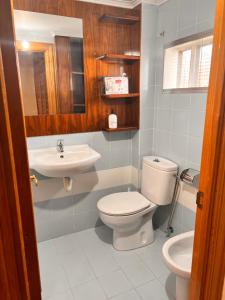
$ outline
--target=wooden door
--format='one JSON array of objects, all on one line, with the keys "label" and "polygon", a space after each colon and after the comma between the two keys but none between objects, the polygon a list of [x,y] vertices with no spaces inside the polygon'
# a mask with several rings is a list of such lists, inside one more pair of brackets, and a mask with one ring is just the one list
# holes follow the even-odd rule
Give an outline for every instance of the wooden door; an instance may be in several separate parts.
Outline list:
[{"label": "wooden door", "polygon": [[[26,80],[23,76],[23,68],[21,64],[21,57],[25,62],[28,58],[32,60],[33,79],[33,83],[34,95],[28,94],[27,98],[31,97],[31,99],[33,95],[34,99],[33,100],[37,107],[37,110],[34,115],[38,115],[42,114],[44,115],[53,114],[57,114],[56,88],[56,84],[55,80],[56,74],[55,58],[54,51],[54,46],[53,44],[37,42],[29,42],[29,50],[24,50],[23,43],[20,41],[16,41],[16,47],[19,64],[19,71],[21,82],[22,98],[24,97],[23,88],[27,90],[32,90],[32,86],[26,82]],[[30,114],[28,109],[27,114],[25,109],[25,116],[28,115],[29,116],[34,114]],[[28,105],[24,103],[24,107],[28,106]],[[25,99],[21,99],[24,101]]]},{"label": "wooden door", "polygon": [[16,60],[16,56],[12,15],[12,6],[10,0],[1,0],[0,3],[0,176],[1,180],[0,185],[0,299],[9,300],[41,300],[41,294],[40,281],[37,252],[37,246],[35,234],[33,211],[26,145],[24,121],[20,93]]},{"label": "wooden door", "polygon": [[211,74],[207,106],[201,169],[200,184],[199,189],[201,193],[199,199],[199,206],[197,210],[197,214],[192,268],[190,292],[190,300],[220,300],[222,296],[223,283],[225,272],[225,0],[217,0],[216,17],[214,35],[214,48],[213,52]]}]

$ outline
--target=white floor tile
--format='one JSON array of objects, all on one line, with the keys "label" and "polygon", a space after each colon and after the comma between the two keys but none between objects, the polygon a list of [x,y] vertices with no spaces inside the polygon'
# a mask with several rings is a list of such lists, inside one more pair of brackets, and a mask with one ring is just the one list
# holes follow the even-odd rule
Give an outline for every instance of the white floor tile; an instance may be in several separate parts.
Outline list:
[{"label": "white floor tile", "polygon": [[166,266],[163,260],[162,254],[160,253],[158,253],[155,257],[155,259],[151,259],[143,261],[146,263],[146,264],[150,269],[156,277],[156,278],[162,280],[160,281],[165,281],[170,274],[170,272]]},{"label": "white floor tile", "polygon": [[91,229],[83,231],[84,233],[83,237],[81,239],[81,234],[80,236],[81,244],[84,251],[84,252],[90,260],[102,257],[104,255],[111,252],[112,250],[112,245],[103,241],[97,234],[94,229],[90,230]]},{"label": "white floor tile", "polygon": [[157,280],[154,280],[138,288],[137,289],[138,294],[140,295],[142,300],[165,300],[169,299],[166,293],[163,288]]},{"label": "white floor tile", "polygon": [[97,280],[93,280],[85,284],[80,285],[72,289],[72,292],[76,300],[89,300],[87,299],[94,300],[105,300],[107,299],[105,294],[98,281]]},{"label": "white floor tile", "polygon": [[58,268],[60,268],[60,264],[58,260],[57,261],[57,257],[53,255],[48,260],[44,260],[39,258],[39,262],[40,272],[41,278],[44,278],[48,276],[53,273],[57,273]]},{"label": "white floor tile", "polygon": [[137,262],[137,263],[141,261],[137,254],[136,254],[132,251],[121,251],[113,250],[112,253],[114,258],[118,264],[118,265],[122,267],[128,265],[132,263]]},{"label": "white floor tile", "polygon": [[135,293],[137,292],[133,290],[128,292],[127,292],[118,296],[111,298],[111,300],[141,300],[141,299],[137,293]]},{"label": "white floor tile", "polygon": [[38,243],[38,253],[40,258],[42,257],[46,257],[44,256],[49,255],[55,252],[54,246],[52,240],[47,241]]},{"label": "white floor tile", "polygon": [[49,297],[45,300],[76,300],[73,296],[71,291],[70,290],[68,291],[63,293],[59,293],[51,297]]},{"label": "white floor tile", "polygon": [[52,240],[54,247],[55,245],[56,253],[60,255],[65,255],[74,251],[75,250],[80,249],[82,248],[78,245],[75,245],[73,238],[73,235],[66,235]]},{"label": "white floor tile", "polygon": [[57,255],[58,260],[58,264],[59,263],[64,266],[67,265],[75,264],[87,261],[87,257],[84,252],[85,251],[78,247],[76,248],[78,249],[73,249],[71,252],[67,253],[61,253]]},{"label": "white floor tile", "polygon": [[99,278],[100,279],[98,279],[107,296],[109,298],[123,293],[132,289],[132,285],[129,282],[125,276],[122,272],[123,271],[116,271]]},{"label": "white floor tile", "polygon": [[87,282],[95,278],[95,276],[88,261],[75,262],[71,261],[71,264],[68,264],[64,265],[64,267],[67,279],[71,288],[83,283]]},{"label": "white floor tile", "polygon": [[45,273],[41,273],[41,282],[43,298],[53,297],[59,293],[65,292],[69,290],[69,284],[67,280],[66,275],[64,271],[61,267],[55,267],[54,269],[52,268],[48,270],[47,269]]},{"label": "white floor tile", "polygon": [[112,254],[111,253],[112,249],[110,247],[100,243],[101,244],[97,244],[96,242],[91,243],[93,244],[88,245],[90,246],[84,248],[84,252],[90,261],[91,260],[100,259],[102,257],[106,255]]},{"label": "white floor tile", "polygon": [[153,243],[145,247],[140,248],[134,251],[142,260],[152,260],[156,259],[156,255],[162,252],[162,246],[157,243],[154,241]]},{"label": "white floor tile", "polygon": [[115,271],[119,269],[119,267],[116,261],[110,253],[107,253],[95,258],[89,260],[90,263],[93,269],[96,276],[99,277],[105,274]]},{"label": "white floor tile", "polygon": [[158,244],[156,241],[154,243],[146,247],[139,249],[138,252],[139,257],[141,258],[144,264],[148,266],[154,275],[159,279],[164,280],[168,277],[170,273],[163,260],[162,250],[162,246],[159,242]]},{"label": "white floor tile", "polygon": [[79,240],[82,246],[83,247],[85,248],[90,247],[91,244],[97,242],[99,242],[100,243],[101,241],[97,235],[94,229],[92,228],[93,229],[89,229],[76,233],[75,232],[74,238]]},{"label": "white floor tile", "polygon": [[43,300],[104,300],[108,299],[113,300],[174,300],[175,281],[173,276],[166,267],[163,261],[162,254],[162,246],[165,239],[164,232],[156,231],[156,241],[151,245],[136,250],[120,252],[116,250],[112,247],[112,231],[103,226],[96,229],[90,229],[61,237],[48,241],[39,243],[38,248],[43,294]]},{"label": "white floor tile", "polygon": [[62,254],[60,257],[60,261],[66,274],[67,279],[69,283],[70,287],[73,287],[86,282],[95,278],[94,272],[93,271],[89,263],[87,258],[84,253],[79,250],[77,250],[63,256]]},{"label": "white floor tile", "polygon": [[38,244],[38,251],[39,263],[40,265],[43,264],[50,262],[54,262],[57,261],[57,257],[56,253],[55,248],[51,240],[50,241],[42,242]]},{"label": "white floor tile", "polygon": [[149,268],[145,266],[142,262],[134,262],[122,267],[123,270],[126,276],[130,281],[134,287],[140,286],[141,285],[145,283],[154,279],[155,279],[154,275],[153,274],[149,269]]}]

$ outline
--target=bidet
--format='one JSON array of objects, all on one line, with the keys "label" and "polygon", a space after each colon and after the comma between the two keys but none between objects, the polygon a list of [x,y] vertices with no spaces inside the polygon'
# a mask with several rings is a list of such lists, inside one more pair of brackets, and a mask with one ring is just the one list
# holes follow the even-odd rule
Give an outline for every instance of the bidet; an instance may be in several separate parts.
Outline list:
[{"label": "bidet", "polygon": [[176,300],[188,300],[188,294],[189,284],[191,273],[192,257],[193,251],[194,231],[190,231],[176,236],[171,238],[165,242],[162,249],[163,255],[164,260],[166,265],[171,272],[175,273],[176,277]]}]

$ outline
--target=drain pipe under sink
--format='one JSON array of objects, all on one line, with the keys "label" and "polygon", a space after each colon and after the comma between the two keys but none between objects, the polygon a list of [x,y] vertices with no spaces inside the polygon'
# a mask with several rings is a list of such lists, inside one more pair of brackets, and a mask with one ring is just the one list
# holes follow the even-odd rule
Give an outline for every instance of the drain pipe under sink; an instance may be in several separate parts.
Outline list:
[{"label": "drain pipe under sink", "polygon": [[72,190],[72,183],[73,181],[71,177],[63,177],[63,183],[65,191],[68,192]]}]

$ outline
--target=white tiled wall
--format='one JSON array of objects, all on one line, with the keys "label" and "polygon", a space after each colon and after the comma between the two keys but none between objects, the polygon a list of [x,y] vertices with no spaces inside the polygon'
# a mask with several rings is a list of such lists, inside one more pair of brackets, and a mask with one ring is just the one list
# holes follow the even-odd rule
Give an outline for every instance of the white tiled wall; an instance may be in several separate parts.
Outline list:
[{"label": "white tiled wall", "polygon": [[[141,74],[141,128],[138,139],[136,135],[133,140],[133,165],[137,167],[143,155],[152,153],[166,157],[177,162],[181,168],[193,167],[199,170],[201,154],[201,149],[205,116],[206,101],[207,95],[203,93],[181,94],[166,94],[162,92],[164,46],[169,43],[179,38],[203,31],[209,30],[213,28],[215,5],[215,0],[170,0],[161,6],[157,7],[144,3],[142,9],[142,40],[141,47],[142,51]],[[159,35],[163,32],[164,36]]]},{"label": "white tiled wall", "polygon": [[[30,149],[49,146],[55,146],[57,139],[64,138],[65,145],[76,144],[88,144],[101,154],[102,158],[95,165],[95,171],[108,170],[133,165],[134,169],[131,173],[131,183],[138,178],[137,171],[140,167],[143,156],[152,154],[164,156],[177,162],[181,168],[192,167],[199,169],[201,154],[201,148],[205,114],[206,94],[181,94],[175,95],[162,93],[163,63],[163,48],[165,44],[179,38],[195,33],[207,30],[213,27],[215,0],[171,0],[158,7],[144,3],[142,7],[141,76],[141,115],[140,130],[136,133],[106,133],[100,132],[41,137],[28,139],[28,145]],[[74,203],[79,194],[64,198],[60,197],[53,197],[49,196],[49,200],[35,205],[36,220],[38,233],[41,240],[51,237],[88,228],[94,226],[99,222],[96,210],[84,211],[77,209]],[[194,192],[188,195],[182,192],[179,199],[180,203],[174,221],[181,231],[191,227],[187,222],[194,219],[189,215],[194,215],[194,200],[195,196]],[[90,190],[88,196],[90,207],[101,195],[101,189],[94,192]],[[159,224],[164,216],[168,217],[168,207],[158,214]],[[117,188],[119,192],[129,187],[125,184]],[[108,187],[102,190],[103,194],[109,192]],[[179,220],[182,215],[184,219],[181,227]],[[76,225],[73,217],[76,210]],[[38,193],[35,193],[35,200],[38,200]],[[164,38],[159,34],[164,31]],[[85,192],[82,196],[87,200]],[[73,211],[72,216],[70,210],[71,206]],[[49,180],[41,176],[40,179]]]},{"label": "white tiled wall", "polygon": [[[153,152],[165,156],[175,161],[183,168],[191,167],[199,169],[200,165],[203,132],[204,126],[206,102],[207,95],[203,93],[181,94],[162,94],[163,67],[163,49],[166,44],[176,39],[200,32],[213,29],[215,6],[215,0],[170,0],[158,8],[158,19],[156,43],[157,43],[155,77],[155,112]],[[161,32],[164,32],[164,37],[159,37]]]},{"label": "white tiled wall", "polygon": [[[143,155],[150,154],[162,156],[174,161],[179,164],[180,170],[191,167],[199,170],[201,157],[203,132],[204,127],[206,103],[207,95],[203,93],[181,94],[166,94],[162,92],[164,46],[170,42],[183,37],[200,32],[212,29],[213,27],[215,8],[215,0],[170,0],[158,7],[144,3],[142,7],[142,36],[141,49],[142,53],[141,72],[141,127],[140,132],[133,137],[133,150],[132,163],[135,168],[141,167],[141,160]],[[186,219],[187,214],[194,215],[195,205],[195,197],[196,191],[193,190],[188,193],[181,191],[179,199],[180,204],[178,209],[182,214],[175,213],[174,223],[182,230],[185,230],[185,226],[178,226],[178,216],[182,215]],[[158,217],[162,222],[163,217],[165,226],[170,209],[170,207],[161,208],[161,216],[159,211]],[[192,226],[188,225],[186,229],[193,227],[193,223],[194,217],[189,217],[192,222]]]}]

